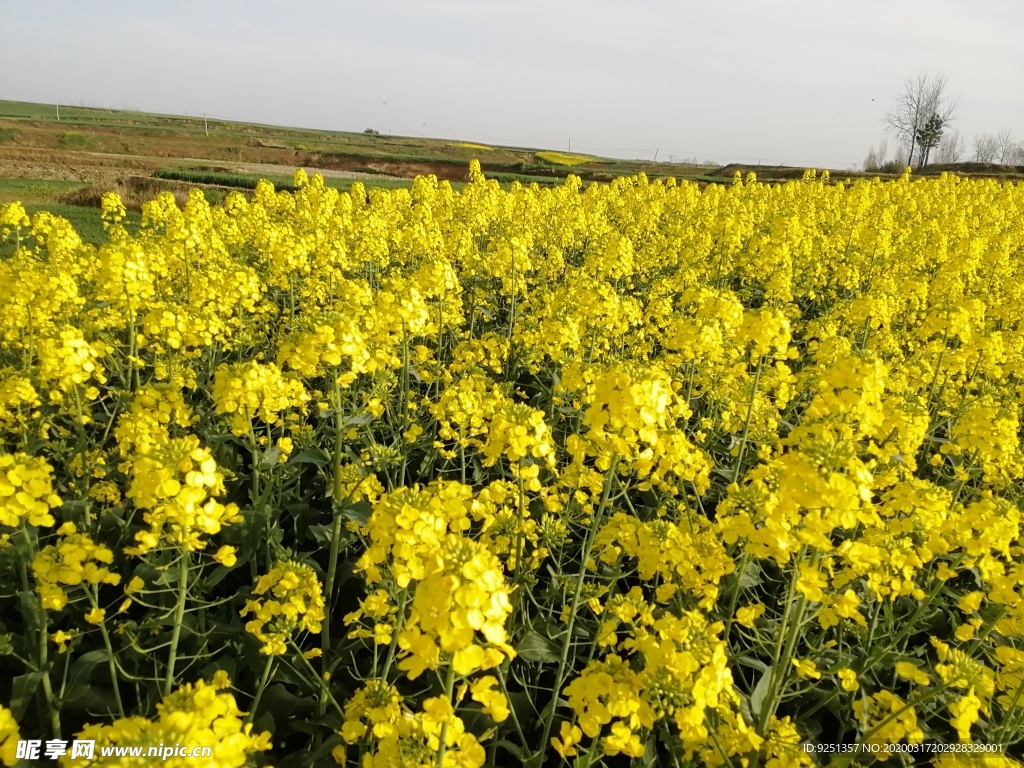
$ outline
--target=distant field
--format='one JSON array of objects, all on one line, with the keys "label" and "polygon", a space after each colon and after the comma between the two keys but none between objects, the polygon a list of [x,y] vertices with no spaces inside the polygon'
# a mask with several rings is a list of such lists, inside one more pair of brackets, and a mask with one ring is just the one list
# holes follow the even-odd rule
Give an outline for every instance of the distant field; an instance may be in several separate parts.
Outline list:
[{"label": "distant field", "polygon": [[15,178],[0,178],[0,204],[16,201],[20,201],[27,204],[34,203],[46,203],[72,191],[86,186],[86,182]]},{"label": "distant field", "polygon": [[[276,190],[295,190],[292,176],[265,174],[251,174],[183,168],[164,168],[155,170],[153,174],[155,178],[197,185],[215,185],[240,189],[253,190],[261,179],[267,180],[274,185]],[[411,187],[412,180],[379,178],[375,179],[353,179],[332,176],[325,178],[325,184],[341,191],[348,191],[354,181],[360,181],[368,188],[383,188],[390,189]],[[456,187],[461,188],[462,182],[455,182]]]},{"label": "distant field", "polygon": [[[0,101],[0,203],[19,199],[28,205],[59,206],[85,223],[92,213],[74,214],[76,208],[94,208],[105,190],[119,191],[130,210],[160,191],[170,191],[182,199],[194,188],[202,189],[213,202],[222,199],[228,190],[252,190],[260,178],[267,178],[279,189],[290,189],[295,168],[322,172],[328,185],[346,191],[356,178],[369,188],[408,187],[415,176],[431,174],[459,186],[467,180],[469,160],[478,159],[485,174],[507,187],[515,183],[547,185],[562,184],[570,173],[579,176],[585,183],[610,182],[616,178],[645,173],[649,179],[683,178],[700,183],[730,183],[735,173],[755,172],[760,181],[777,182],[802,177],[803,168],[728,165],[718,167],[610,159],[546,150],[480,144],[468,141],[381,135],[372,131],[352,132],[305,129],[123,110],[60,106],[49,104]],[[975,165],[936,169],[1001,179],[1024,179],[1019,169]],[[833,180],[877,175],[833,171]]]},{"label": "distant field", "polygon": [[[79,107],[61,107],[59,121],[55,105],[0,101],[0,177],[84,182],[99,187],[112,187],[126,174],[191,184],[226,186],[243,189],[254,187],[252,177],[267,176],[287,184],[295,167],[320,170],[333,179],[359,178],[368,186],[392,187],[425,173],[456,183],[466,181],[469,160],[480,159],[485,174],[501,183],[561,184],[570,172],[581,176],[586,182],[603,181],[644,172],[651,178],[713,176],[706,167],[595,158],[534,149],[487,145],[467,141],[381,135],[368,132],[325,131],[205,119],[201,116],[181,116]],[[349,185],[341,181],[329,181],[341,190]],[[275,173],[266,171],[266,165],[280,169]],[[197,169],[214,163],[221,167]],[[62,193],[54,187],[55,199]]]}]

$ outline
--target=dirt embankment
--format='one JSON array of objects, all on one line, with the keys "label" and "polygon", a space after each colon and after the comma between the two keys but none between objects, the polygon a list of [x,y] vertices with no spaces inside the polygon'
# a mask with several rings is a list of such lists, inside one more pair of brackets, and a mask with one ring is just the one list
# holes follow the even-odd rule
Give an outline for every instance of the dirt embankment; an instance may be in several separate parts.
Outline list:
[{"label": "dirt embankment", "polygon": [[90,153],[17,147],[0,147],[0,177],[74,181],[97,183],[112,180],[125,173],[151,173],[152,165],[141,159],[129,156],[123,157],[96,155]]},{"label": "dirt embankment", "polygon": [[354,174],[366,174],[381,177],[410,179],[420,175],[434,175],[443,180],[468,182],[468,164],[444,161],[434,162],[393,158],[384,159],[366,155],[328,154],[308,154],[304,159],[304,164],[313,167],[330,170],[332,174],[344,177],[350,177]]},{"label": "dirt embankment", "polygon": [[[143,204],[153,199],[160,193],[169,192],[173,195],[178,206],[183,207],[188,199],[189,193],[200,185],[164,180],[145,176],[122,176],[107,184],[95,184],[63,194],[57,200],[63,204],[93,207],[100,207],[103,195],[108,192],[116,192],[128,210],[141,211]],[[210,185],[201,185],[204,192],[216,191],[220,196],[238,189]]]},{"label": "dirt embankment", "polygon": [[284,164],[213,160],[207,158],[147,156],[17,147],[0,147],[0,177],[96,182],[125,173],[149,174],[158,168],[170,166],[201,167],[245,174],[265,174],[269,176],[290,176],[300,166],[310,173],[318,172],[327,177],[350,178],[410,178],[403,172],[404,166],[398,163],[394,169],[376,168],[362,170],[345,163],[339,168],[332,165],[317,165],[317,156],[300,156],[297,163]]}]

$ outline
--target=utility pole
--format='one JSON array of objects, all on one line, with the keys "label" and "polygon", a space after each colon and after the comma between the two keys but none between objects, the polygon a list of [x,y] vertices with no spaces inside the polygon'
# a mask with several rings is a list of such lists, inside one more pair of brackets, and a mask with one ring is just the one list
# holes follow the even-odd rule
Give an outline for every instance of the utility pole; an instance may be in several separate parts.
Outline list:
[{"label": "utility pole", "polygon": [[657,157],[660,150],[661,149],[656,149],[653,162],[657,163]]},{"label": "utility pole", "polygon": [[207,119],[205,112],[204,115],[204,126],[205,134],[208,138],[209,135]]},{"label": "utility pole", "polygon": [[568,142],[568,152],[571,153],[571,139],[569,139]]},{"label": "utility pole", "polygon": [[56,118],[58,122],[60,120],[59,111],[59,104],[56,104]]}]

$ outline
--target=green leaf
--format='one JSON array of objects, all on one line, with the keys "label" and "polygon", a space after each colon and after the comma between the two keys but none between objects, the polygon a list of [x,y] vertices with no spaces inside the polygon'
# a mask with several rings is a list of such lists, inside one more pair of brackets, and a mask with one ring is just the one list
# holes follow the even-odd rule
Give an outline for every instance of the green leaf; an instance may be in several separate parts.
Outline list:
[{"label": "green leaf", "polygon": [[359,426],[371,423],[373,418],[370,414],[364,413],[353,415],[344,419],[342,423],[342,427],[345,428],[352,426]]},{"label": "green leaf", "polygon": [[342,509],[341,514],[347,519],[356,522],[360,525],[366,525],[372,511],[371,505],[367,501],[362,501]]},{"label": "green leaf", "polygon": [[[309,729],[314,718],[313,714],[316,710],[315,700],[307,696],[297,696],[290,691],[286,685],[276,681],[267,687],[264,699],[260,706],[261,711],[272,712],[280,719],[287,719],[290,728],[309,733],[316,732]],[[304,723],[303,727],[298,727],[298,723]]]},{"label": "green leaf", "polygon": [[767,696],[774,667],[774,665],[767,668],[756,685],[750,696],[750,704],[751,714],[756,718],[762,717],[762,709],[766,704],[765,698]]},{"label": "green leaf", "polygon": [[312,464],[321,467],[326,466],[331,460],[330,455],[321,449],[317,448],[310,448],[292,455],[289,459],[289,463],[303,463]]},{"label": "green leaf", "polygon": [[90,677],[94,668],[107,661],[107,652],[104,648],[87,652],[76,658],[71,667],[63,699],[66,702],[73,702],[79,700],[89,692],[91,686]]},{"label": "green leaf", "polygon": [[282,451],[275,445],[263,451],[260,455],[259,468],[261,469],[270,470],[277,466]]},{"label": "green leaf", "polygon": [[508,693],[508,700],[510,709],[514,711],[518,720],[521,724],[534,723],[539,715],[536,704],[533,697],[529,693],[522,691],[513,691]]},{"label": "green leaf", "polygon": [[329,526],[319,524],[309,526],[307,530],[311,533],[316,543],[322,547],[326,548],[330,546],[332,533],[332,528]]},{"label": "green leaf", "polygon": [[220,583],[234,568],[238,567],[238,563],[236,562],[235,566],[227,567],[222,565],[213,570],[207,578],[203,580],[204,589],[207,590],[211,589]]},{"label": "green leaf", "polygon": [[760,672],[765,672],[770,668],[767,664],[759,659],[750,656],[740,655],[735,657],[734,656],[736,662],[741,665],[755,669]]},{"label": "green leaf", "polygon": [[741,590],[748,590],[760,585],[763,582],[761,566],[755,562],[749,562],[745,568],[738,585]]},{"label": "green leaf", "polygon": [[60,508],[62,517],[67,518],[73,515],[84,514],[88,507],[88,502],[84,500],[70,500],[64,502]]},{"label": "green leaf", "polygon": [[529,759],[531,753],[526,749],[508,740],[503,739],[494,742],[495,747],[503,749],[511,754],[518,760],[525,762]]},{"label": "green leaf", "polygon": [[34,592],[28,591],[20,591],[19,596],[22,614],[29,627],[46,629],[43,625],[43,613],[38,600]]},{"label": "green leaf", "polygon": [[44,676],[43,672],[30,672],[14,678],[12,685],[10,705],[10,709],[13,714],[15,721],[21,721],[34,695]]},{"label": "green leaf", "polygon": [[655,731],[652,730],[647,736],[644,742],[644,755],[641,759],[641,764],[647,768],[653,768],[659,764],[659,757],[657,749],[658,740]]},{"label": "green leaf", "polygon": [[559,661],[560,657],[560,649],[554,642],[534,631],[525,633],[516,650],[517,655],[526,661],[552,663]]},{"label": "green leaf", "polygon": [[272,733],[276,732],[277,730],[274,717],[272,711],[268,710],[264,710],[259,715],[254,724],[254,727],[257,732],[268,731]]},{"label": "green leaf", "polygon": [[[205,680],[210,680],[219,671],[227,672],[229,679],[233,681],[237,679],[239,675],[237,670],[240,660],[229,652],[226,652],[211,659],[210,662],[201,669],[199,677]],[[227,631],[229,628],[225,623],[224,627]]]},{"label": "green leaf", "polygon": [[246,554],[260,551],[268,527],[272,512],[268,505],[260,505],[250,509],[248,519],[242,526],[245,531],[245,545],[243,549]]}]

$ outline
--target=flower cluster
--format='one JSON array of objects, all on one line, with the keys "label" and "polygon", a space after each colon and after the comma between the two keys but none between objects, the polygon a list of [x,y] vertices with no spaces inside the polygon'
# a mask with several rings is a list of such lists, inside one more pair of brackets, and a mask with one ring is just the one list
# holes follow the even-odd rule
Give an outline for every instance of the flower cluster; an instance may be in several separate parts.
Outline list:
[{"label": "flower cluster", "polygon": [[57,543],[43,548],[32,563],[32,569],[40,599],[44,608],[59,611],[68,603],[67,587],[77,587],[82,585],[119,584],[121,579],[119,574],[111,572],[108,567],[113,561],[113,552],[106,547],[96,544],[87,533],[78,533],[72,523],[64,523],[57,532],[60,537]]},{"label": "flower cluster", "polygon": [[25,523],[35,526],[52,526],[55,522],[50,510],[61,505],[61,499],[53,491],[53,468],[45,459],[32,457],[22,453],[10,454],[0,452],[0,524],[13,528]]},{"label": "flower cluster", "polygon": [[300,408],[310,399],[300,380],[286,378],[275,364],[265,364],[251,362],[234,365],[225,365],[218,368],[215,373],[212,393],[217,412],[231,415],[231,432],[236,435],[248,435],[253,427],[252,420],[258,416],[266,425],[282,425],[281,413],[293,408]]},{"label": "flower cluster", "polygon": [[[463,721],[454,711],[451,703],[439,697],[424,700],[421,711],[406,715],[396,720],[376,742],[370,751],[365,754],[362,764],[363,768],[392,768],[396,766],[405,766],[409,768],[432,768],[437,765],[437,755],[444,745],[444,765],[454,768],[482,768],[487,754],[475,735],[466,731]],[[340,764],[345,765],[343,752],[335,750],[335,758]]]},{"label": "flower cluster", "polygon": [[[163,764],[179,768],[198,766],[205,768],[241,767],[247,764],[251,757],[272,747],[269,732],[255,733],[251,724],[244,722],[234,697],[228,690],[231,684],[226,672],[216,672],[210,682],[201,679],[193,684],[185,684],[158,703],[154,720],[136,716],[117,720],[109,725],[88,725],[75,736],[79,740],[94,740],[95,746],[92,758],[63,756],[60,764],[72,768],[86,768],[90,766],[130,766],[138,764],[139,757],[100,756],[103,747],[150,747],[158,745],[191,747],[188,756],[177,755],[163,759]],[[196,747],[210,749],[209,757],[201,757],[194,753]]]},{"label": "flower cluster", "polygon": [[222,527],[242,520],[237,505],[220,503],[214,497],[224,492],[223,478],[208,449],[201,447],[197,436],[168,439],[131,463],[131,483],[125,495],[145,511],[143,518],[150,528],[136,533],[137,544],[128,554],[141,554],[164,544],[183,546],[190,550],[201,550],[207,545],[204,536],[218,533]]},{"label": "flower cluster", "polygon": [[245,628],[263,644],[261,652],[268,655],[280,655],[287,652],[287,643],[292,640],[296,632],[305,631],[319,635],[324,617],[324,600],[320,582],[314,571],[307,565],[293,561],[285,561],[277,564],[266,574],[261,576],[253,590],[253,594],[266,597],[247,601],[241,612],[242,617],[253,613],[253,618],[246,623]]},{"label": "flower cluster", "polygon": [[18,743],[21,738],[17,724],[10,710],[0,705],[0,760],[6,766],[15,766],[18,760],[17,755],[17,749]]},{"label": "flower cluster", "polygon": [[451,654],[451,666],[458,675],[467,676],[477,671],[495,667],[507,658],[514,658],[516,652],[507,642],[506,621],[512,609],[502,567],[496,556],[480,544],[461,536],[448,533],[433,554],[429,567],[416,585],[408,618],[397,640],[405,656],[399,664],[412,680],[428,669],[435,669],[441,664],[441,654]]}]

